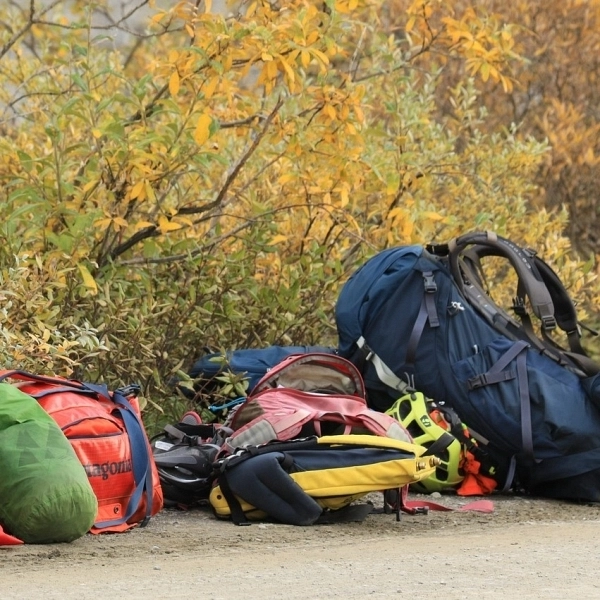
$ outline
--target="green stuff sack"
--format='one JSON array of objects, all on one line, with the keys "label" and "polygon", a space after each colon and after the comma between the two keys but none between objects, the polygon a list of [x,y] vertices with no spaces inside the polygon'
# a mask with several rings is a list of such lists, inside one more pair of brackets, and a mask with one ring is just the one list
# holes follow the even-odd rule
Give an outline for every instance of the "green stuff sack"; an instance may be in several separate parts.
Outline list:
[{"label": "green stuff sack", "polygon": [[6,383],[0,383],[0,522],[7,531],[28,543],[45,543],[70,542],[82,536],[92,527],[97,511],[97,500],[84,469],[70,443],[51,416],[47,414],[37,401],[14,386]]}]

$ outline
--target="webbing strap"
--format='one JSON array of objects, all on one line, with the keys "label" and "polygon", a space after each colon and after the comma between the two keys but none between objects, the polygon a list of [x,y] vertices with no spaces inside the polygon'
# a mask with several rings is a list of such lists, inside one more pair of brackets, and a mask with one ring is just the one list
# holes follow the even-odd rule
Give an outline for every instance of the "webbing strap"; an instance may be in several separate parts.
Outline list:
[{"label": "webbing strap", "polygon": [[533,451],[532,428],[531,411],[528,380],[526,364],[526,351],[528,347],[527,343],[523,341],[518,341],[506,352],[499,359],[489,370],[487,374],[494,374],[502,372],[512,361],[516,359],[517,378],[521,413],[521,420],[522,442],[523,450],[526,456],[533,460],[534,456]]},{"label": "webbing strap", "polygon": [[528,379],[526,363],[526,353],[521,353],[516,359],[518,378],[519,393],[521,412],[521,418],[522,440],[523,450],[526,456],[534,461],[531,410]]},{"label": "webbing strap", "polygon": [[151,464],[149,450],[143,426],[134,409],[125,397],[115,392],[113,397],[116,407],[113,411],[120,415],[126,428],[130,443],[135,488],[123,515],[116,519],[95,523],[94,527],[101,529],[126,523],[135,513],[139,507],[145,491],[146,499],[145,519],[140,523],[140,527],[146,526],[152,512],[153,494],[153,488]]},{"label": "webbing strap", "polygon": [[413,391],[411,386],[400,378],[384,363],[382,359],[369,348],[364,337],[361,336],[355,344],[366,352],[365,360],[370,361],[373,365],[380,380],[389,387],[396,390],[402,394]]},{"label": "webbing strap", "polygon": [[414,365],[416,356],[416,352],[426,321],[427,323],[428,314],[425,295],[422,300],[417,318],[414,323],[407,345],[406,356],[406,363],[409,365]]},{"label": "webbing strap", "polygon": [[433,442],[421,456],[435,456],[443,452],[456,439],[451,433],[445,432],[434,442]]},{"label": "webbing strap", "polygon": [[58,393],[62,393],[66,392],[73,393],[90,396],[96,399],[98,395],[95,391],[87,389],[79,388],[71,386],[54,386],[29,395],[39,400],[47,396],[52,395]]},{"label": "webbing strap", "polygon": [[250,525],[250,522],[247,518],[243,510],[239,501],[231,489],[229,483],[226,473],[222,473],[219,478],[218,481],[221,491],[229,507],[232,522],[239,526]]},{"label": "webbing strap", "polygon": [[415,365],[417,347],[419,343],[426,323],[429,321],[430,327],[434,328],[440,325],[439,318],[437,314],[435,299],[436,299],[437,285],[432,271],[423,271],[424,287],[424,292],[419,311],[411,332],[407,346],[406,355],[406,365]]},{"label": "webbing strap", "polygon": [[509,491],[512,485],[515,476],[516,468],[516,457],[513,455],[510,460],[508,471],[504,485],[500,492],[504,493]]},{"label": "webbing strap", "polygon": [[529,346],[525,341],[517,341],[497,360],[487,372],[469,380],[468,384],[470,389],[475,389],[515,378],[515,371],[506,369],[512,362],[516,360],[516,375],[517,379],[520,405],[522,442],[523,451],[529,459],[534,460],[532,432],[532,423],[526,357],[526,351]]}]

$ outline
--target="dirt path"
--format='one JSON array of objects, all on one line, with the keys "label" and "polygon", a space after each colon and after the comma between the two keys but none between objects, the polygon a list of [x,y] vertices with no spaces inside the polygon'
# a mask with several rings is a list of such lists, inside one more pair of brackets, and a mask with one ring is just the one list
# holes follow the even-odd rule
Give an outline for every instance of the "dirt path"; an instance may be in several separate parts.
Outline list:
[{"label": "dirt path", "polygon": [[[493,514],[454,511],[415,516],[403,515],[399,523],[392,515],[376,514],[359,523],[297,527],[260,522],[243,528],[215,519],[209,510],[181,511],[164,510],[147,527],[118,535],[86,536],[70,544],[0,548],[0,599],[58,598],[63,599],[119,598],[144,599],[198,598],[202,600],[360,598],[483,599],[542,599],[600,598],[596,564],[600,551],[600,506],[518,498],[495,497]],[[440,501],[449,506],[460,507],[466,500],[445,497]]]}]

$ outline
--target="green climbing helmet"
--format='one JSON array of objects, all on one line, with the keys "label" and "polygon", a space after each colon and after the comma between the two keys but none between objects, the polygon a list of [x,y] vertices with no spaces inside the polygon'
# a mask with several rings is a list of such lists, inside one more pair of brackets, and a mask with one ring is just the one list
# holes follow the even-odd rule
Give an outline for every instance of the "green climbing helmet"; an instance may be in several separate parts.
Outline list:
[{"label": "green climbing helmet", "polygon": [[[450,433],[436,422],[430,413],[436,408],[434,402],[426,397],[420,392],[409,392],[398,399],[385,413],[397,419],[406,428],[416,444],[429,448],[435,442],[443,435]],[[441,452],[436,454],[441,461],[433,475],[410,486],[413,490],[422,493],[430,493],[457,486],[462,482],[464,475],[460,467],[463,447],[460,441],[453,436],[454,440]]]}]

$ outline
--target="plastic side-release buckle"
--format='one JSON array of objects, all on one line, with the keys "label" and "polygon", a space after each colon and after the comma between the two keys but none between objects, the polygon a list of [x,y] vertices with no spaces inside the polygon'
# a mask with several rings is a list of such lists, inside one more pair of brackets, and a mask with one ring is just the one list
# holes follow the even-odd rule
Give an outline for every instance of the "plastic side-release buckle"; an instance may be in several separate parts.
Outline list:
[{"label": "plastic side-release buckle", "polygon": [[514,312],[517,316],[522,317],[526,315],[527,313],[524,300],[522,297],[514,297],[513,300],[513,304],[512,308]]},{"label": "plastic side-release buckle", "polygon": [[437,286],[432,271],[423,273],[425,292],[429,294],[437,292]]},{"label": "plastic side-release buckle", "polygon": [[468,379],[467,384],[469,390],[475,390],[485,386],[489,384],[489,382],[486,374],[484,373],[472,378]]},{"label": "plastic side-release buckle", "polygon": [[552,330],[556,328],[557,327],[557,323],[555,317],[552,315],[546,315],[541,318],[542,323],[542,327],[546,330]]},{"label": "plastic side-release buckle", "polygon": [[138,384],[130,384],[119,388],[114,392],[128,398],[131,394],[136,396],[140,394],[141,390],[141,386]]}]

